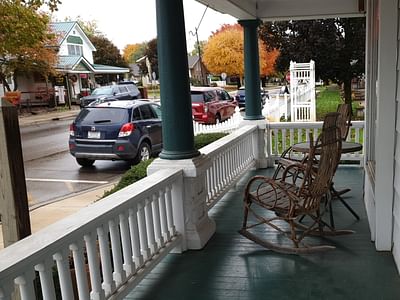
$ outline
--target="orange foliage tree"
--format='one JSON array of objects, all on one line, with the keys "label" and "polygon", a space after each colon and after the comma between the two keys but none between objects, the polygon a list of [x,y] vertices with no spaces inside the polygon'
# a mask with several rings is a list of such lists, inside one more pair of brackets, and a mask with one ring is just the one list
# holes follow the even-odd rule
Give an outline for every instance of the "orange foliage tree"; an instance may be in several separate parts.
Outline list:
[{"label": "orange foliage tree", "polygon": [[135,63],[137,59],[138,59],[145,55],[144,54],[146,48],[146,44],[144,43],[138,43],[134,44],[127,44],[123,50],[123,57],[127,63]]},{"label": "orange foliage tree", "polygon": [[[224,72],[229,76],[240,76],[242,79],[244,75],[244,42],[243,29],[239,24],[229,25],[225,24],[210,36],[204,48],[203,61],[209,71],[214,74],[220,74]],[[275,61],[278,56],[279,52],[275,49],[268,51],[265,43],[259,38],[260,75],[262,77],[267,76],[274,72]]]}]

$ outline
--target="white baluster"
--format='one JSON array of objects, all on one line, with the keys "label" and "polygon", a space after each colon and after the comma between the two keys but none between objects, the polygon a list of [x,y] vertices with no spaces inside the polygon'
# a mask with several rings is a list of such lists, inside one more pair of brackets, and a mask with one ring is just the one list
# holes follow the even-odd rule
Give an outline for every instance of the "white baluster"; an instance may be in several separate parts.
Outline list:
[{"label": "white baluster", "polygon": [[145,218],[146,222],[147,234],[149,246],[151,250],[151,255],[153,255],[156,253],[157,249],[154,232],[154,225],[151,200],[148,197],[145,202]]},{"label": "white baluster", "polygon": [[119,222],[120,226],[121,238],[123,257],[123,268],[128,276],[134,273],[135,271],[135,267],[132,258],[132,251],[131,247],[129,230],[128,221],[128,216],[127,212],[124,212],[119,214]]},{"label": "white baluster", "polygon": [[159,191],[159,200],[160,216],[160,220],[162,233],[165,241],[169,241],[170,239],[170,234],[168,229],[167,216],[166,202],[165,193],[165,189]]},{"label": "white baluster", "polygon": [[99,241],[99,245],[101,261],[101,265],[103,277],[103,281],[102,286],[105,291],[106,295],[110,295],[115,289],[115,283],[112,276],[113,271],[111,263],[110,242],[108,236],[108,227],[100,226],[97,229],[97,233]]},{"label": "white baluster", "polygon": [[152,211],[154,222],[154,229],[156,242],[158,243],[158,249],[164,246],[164,241],[163,237],[161,233],[161,225],[160,214],[159,201],[158,193],[152,195],[152,200],[153,200],[151,204],[152,206]]},{"label": "white baluster", "polygon": [[110,219],[108,223],[111,241],[112,251],[112,255],[114,270],[113,277],[117,285],[118,286],[122,284],[126,279],[126,274],[123,269],[121,253],[121,244],[119,231],[117,225],[117,221],[113,219]]},{"label": "white baluster", "polygon": [[53,260],[50,258],[51,259],[46,259],[44,262],[37,265],[35,265],[34,269],[39,272],[40,282],[42,291],[43,299],[46,300],[53,300],[56,298],[53,277],[53,270],[52,268],[54,264]]},{"label": "white baluster", "polygon": [[130,229],[131,241],[133,253],[133,259],[136,265],[136,268],[139,269],[143,264],[143,257],[140,250],[140,244],[141,246],[139,234],[138,217],[137,219],[138,213],[137,206],[133,204],[133,207],[129,209],[129,225]]},{"label": "white baluster", "polygon": [[140,240],[141,252],[143,256],[145,261],[146,261],[151,257],[150,250],[148,243],[147,233],[146,222],[144,207],[143,203],[141,202],[139,203],[138,204],[138,214],[137,212],[138,222]]},{"label": "white baluster", "polygon": [[168,227],[170,231],[170,235],[173,236],[177,235],[176,234],[176,231],[173,214],[172,197],[172,190],[171,186],[167,186],[166,189],[166,205],[167,213]]},{"label": "white baluster", "polygon": [[[20,276],[19,276],[14,280],[15,284],[17,284],[19,288],[20,295],[22,300],[34,300],[36,299],[34,286],[33,282],[35,278],[35,273],[33,269],[31,270],[26,272]],[[7,290],[8,295],[10,292],[10,286],[6,284],[5,290]]]},{"label": "white baluster", "polygon": [[91,289],[90,295],[90,299],[94,300],[98,300],[105,299],[104,291],[101,286],[100,268],[99,261],[99,257],[97,249],[97,242],[96,244],[97,238],[92,233],[84,234],[84,238],[86,245],[88,264],[90,273]]},{"label": "white baluster", "polygon": [[80,241],[78,242],[70,245],[70,248],[72,252],[74,264],[76,280],[78,291],[79,299],[89,299],[89,295],[87,277],[85,264],[83,254],[83,243],[84,242]]},{"label": "white baluster", "polygon": [[73,294],[73,289],[72,285],[70,268],[69,263],[69,250],[64,250],[53,255],[53,258],[56,262],[58,273],[62,299],[73,299],[74,295]]}]

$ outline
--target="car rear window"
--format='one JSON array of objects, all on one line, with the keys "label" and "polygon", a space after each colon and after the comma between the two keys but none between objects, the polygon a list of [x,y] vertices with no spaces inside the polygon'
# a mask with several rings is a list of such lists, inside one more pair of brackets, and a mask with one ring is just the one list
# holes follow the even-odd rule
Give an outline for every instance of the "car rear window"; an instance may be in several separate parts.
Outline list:
[{"label": "car rear window", "polygon": [[118,124],[126,122],[129,120],[128,114],[128,110],[121,108],[106,108],[100,107],[98,108],[84,108],[79,114],[76,119],[76,123],[87,124]]},{"label": "car rear window", "polygon": [[193,92],[192,90],[191,95],[191,101],[194,102],[198,103],[200,102],[204,102],[204,97],[202,92]]},{"label": "car rear window", "polygon": [[92,95],[111,95],[113,94],[113,90],[112,87],[99,87],[101,88],[96,88],[92,93]]},{"label": "car rear window", "polygon": [[240,89],[237,91],[237,93],[238,95],[243,96],[245,95],[245,90],[243,89],[244,90]]}]

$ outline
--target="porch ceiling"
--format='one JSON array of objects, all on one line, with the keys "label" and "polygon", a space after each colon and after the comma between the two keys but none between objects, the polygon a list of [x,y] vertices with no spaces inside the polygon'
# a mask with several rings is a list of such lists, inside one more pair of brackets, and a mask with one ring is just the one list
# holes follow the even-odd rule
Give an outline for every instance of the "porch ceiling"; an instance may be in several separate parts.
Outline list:
[{"label": "porch ceiling", "polygon": [[238,19],[261,19],[262,21],[300,19],[313,19],[339,17],[351,17],[362,16],[364,13],[364,0],[195,0],[222,13],[230,14]]}]

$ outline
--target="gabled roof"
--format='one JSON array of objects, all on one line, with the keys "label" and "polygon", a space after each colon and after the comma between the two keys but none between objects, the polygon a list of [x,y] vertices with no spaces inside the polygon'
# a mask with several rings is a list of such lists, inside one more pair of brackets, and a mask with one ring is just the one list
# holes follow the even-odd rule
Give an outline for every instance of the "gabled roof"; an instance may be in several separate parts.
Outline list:
[{"label": "gabled roof", "polygon": [[94,72],[94,69],[90,62],[86,60],[83,56],[58,56],[58,61],[56,66],[56,70],[63,72],[74,72],[85,73],[90,72],[90,73]]},{"label": "gabled roof", "polygon": [[197,55],[188,55],[188,63],[189,69],[192,69],[199,60],[199,56]]},{"label": "gabled roof", "polygon": [[114,74],[129,73],[129,68],[124,68],[112,66],[96,64],[92,64],[82,56],[59,56],[58,62],[56,66],[56,70],[61,72],[74,73],[84,73],[107,74]]},{"label": "gabled roof", "polygon": [[78,22],[74,21],[70,21],[66,22],[56,22],[50,23],[50,28],[57,34],[58,40],[58,45],[61,45],[68,36],[73,29],[76,29],[84,39],[85,41],[93,51],[96,51],[96,49],[81,27],[80,26]]}]

